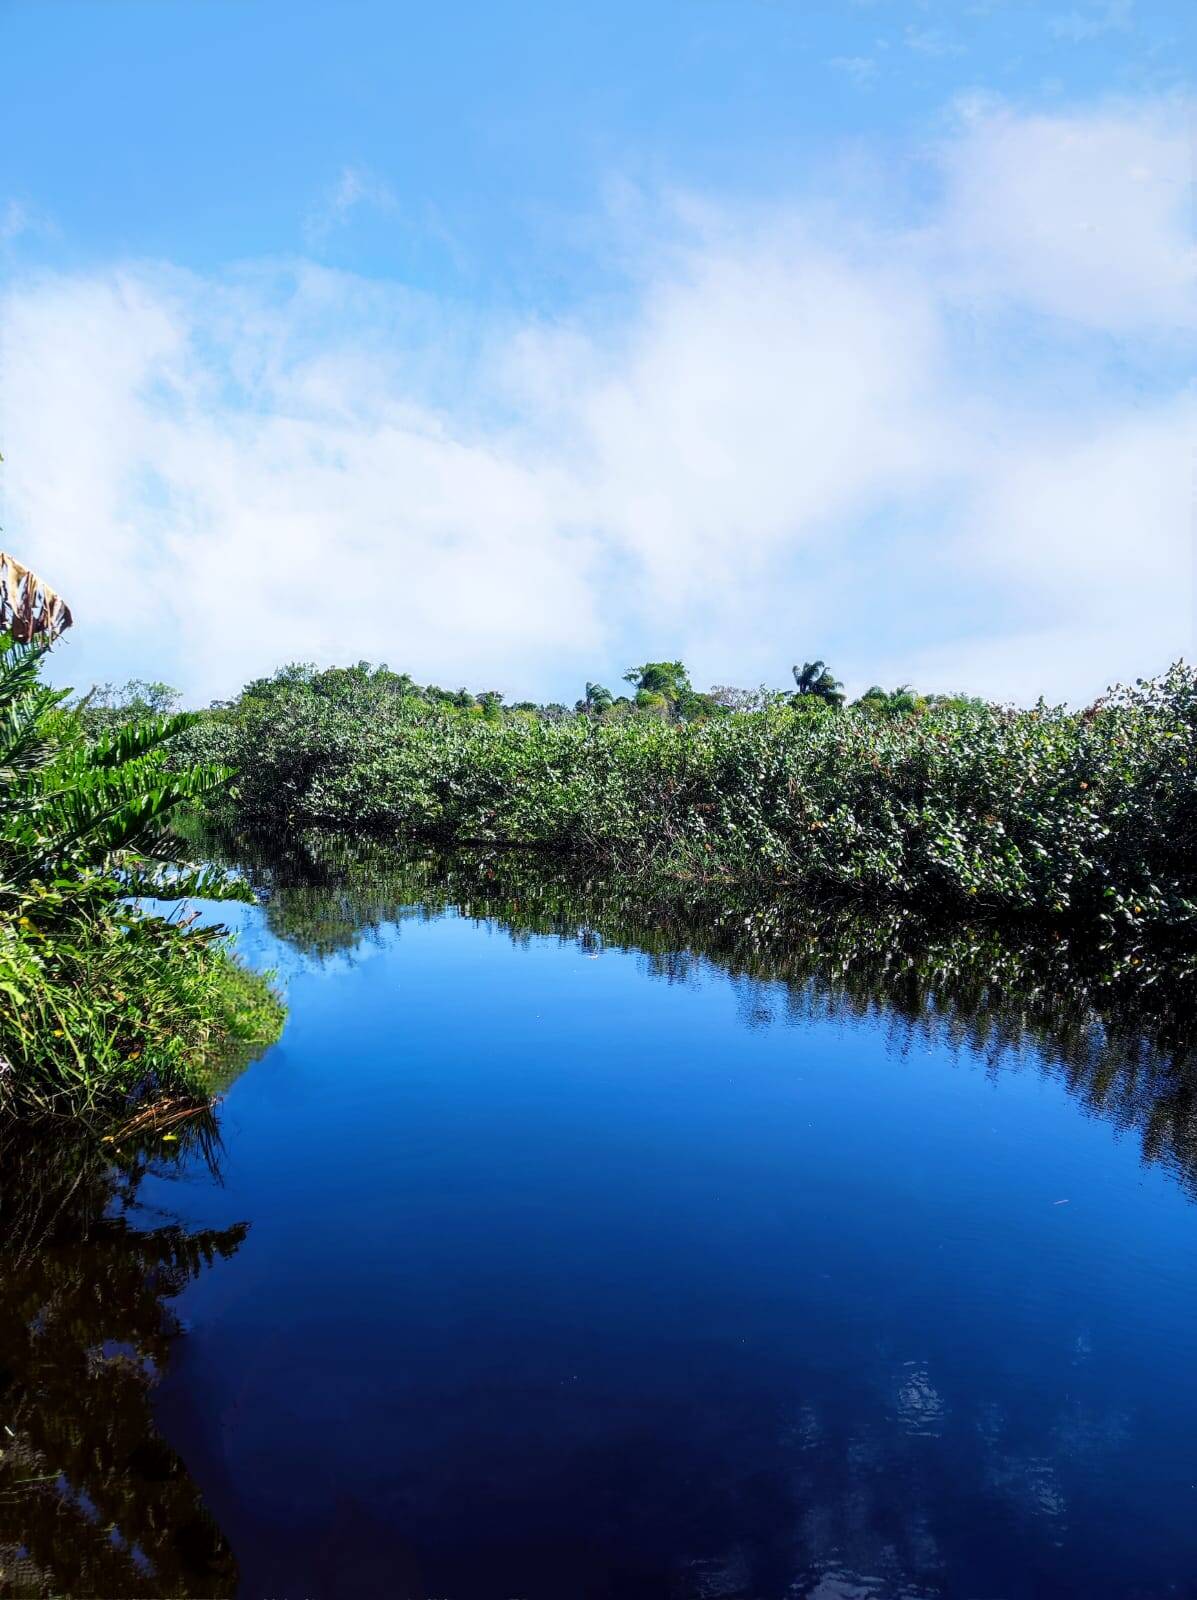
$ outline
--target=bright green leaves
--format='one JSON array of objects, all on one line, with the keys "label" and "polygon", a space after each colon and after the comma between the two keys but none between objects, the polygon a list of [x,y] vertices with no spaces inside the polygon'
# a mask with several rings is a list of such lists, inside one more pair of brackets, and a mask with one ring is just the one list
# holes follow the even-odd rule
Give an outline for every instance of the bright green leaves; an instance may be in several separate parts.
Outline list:
[{"label": "bright green leaves", "polygon": [[[1066,920],[1096,931],[1188,928],[1197,891],[1197,675],[1180,666],[1164,678],[1113,694],[1082,713],[1041,706],[1019,712],[966,700],[927,700],[917,712],[880,715],[873,704],[837,710],[812,691],[785,703],[688,723],[670,716],[470,717],[391,690],[386,681],[366,673],[282,676],[184,731],[180,741],[191,755],[236,765],[240,777],[222,809],[240,824],[267,829],[312,823],[445,842],[535,846],[635,871],[800,884],[924,904]],[[646,695],[678,690],[680,663],[646,663],[631,675]],[[810,662],[810,683],[826,670]]]},{"label": "bright green leaves", "polygon": [[153,716],[90,735],[85,717],[64,709],[65,694],[47,689],[37,678],[44,647],[0,640],[0,1056],[9,1065],[0,1079],[0,1112],[80,1111],[129,1098],[145,1088],[169,1092],[202,1092],[211,1061],[249,1030],[276,1035],[282,1011],[264,983],[235,966],[212,927],[194,928],[141,913],[125,902],[132,896],[248,898],[248,888],[218,871],[162,865],[179,853],[167,829],[173,813],[226,787],[231,773],[219,763],[172,763],[172,743],[196,721],[190,716]]}]

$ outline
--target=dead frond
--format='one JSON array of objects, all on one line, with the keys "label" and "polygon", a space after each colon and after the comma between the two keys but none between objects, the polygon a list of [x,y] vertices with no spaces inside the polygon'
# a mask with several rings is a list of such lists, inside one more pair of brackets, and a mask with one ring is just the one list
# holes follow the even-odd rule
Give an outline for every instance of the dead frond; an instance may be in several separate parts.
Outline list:
[{"label": "dead frond", "polygon": [[17,641],[26,643],[39,636],[55,638],[72,625],[73,616],[65,601],[38,576],[13,557],[0,550],[0,632],[11,634]]},{"label": "dead frond", "polygon": [[114,1135],[108,1136],[105,1142],[119,1143],[130,1136],[163,1131],[185,1121],[209,1112],[212,1106],[212,1101],[187,1097],[167,1096],[139,1112],[118,1129]]}]

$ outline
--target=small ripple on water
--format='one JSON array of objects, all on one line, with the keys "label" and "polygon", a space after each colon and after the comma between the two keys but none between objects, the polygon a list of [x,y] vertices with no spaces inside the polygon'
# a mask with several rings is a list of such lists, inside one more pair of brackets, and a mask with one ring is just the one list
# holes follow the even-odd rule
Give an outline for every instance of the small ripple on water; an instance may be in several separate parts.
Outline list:
[{"label": "small ripple on water", "polygon": [[743,1600],[752,1581],[749,1563],[743,1551],[735,1550],[724,1556],[710,1559],[699,1559],[689,1563],[684,1575],[684,1592],[688,1600]]},{"label": "small ripple on water", "polygon": [[894,1409],[898,1422],[907,1433],[914,1436],[939,1437],[946,1410],[945,1402],[931,1381],[926,1366],[918,1362],[911,1361],[903,1364],[904,1371],[898,1377]]},{"label": "small ripple on water", "polygon": [[1061,1523],[1067,1511],[1067,1502],[1060,1486],[1056,1470],[1050,1458],[1039,1456],[1008,1456],[998,1457],[991,1466],[989,1476],[992,1485],[1020,1508],[1054,1523]]},{"label": "small ripple on water", "polygon": [[941,1600],[944,1591],[937,1585],[930,1587],[920,1583],[899,1582],[897,1587],[889,1575],[873,1576],[838,1567],[826,1571],[811,1580],[804,1578],[790,1588],[787,1600]]}]

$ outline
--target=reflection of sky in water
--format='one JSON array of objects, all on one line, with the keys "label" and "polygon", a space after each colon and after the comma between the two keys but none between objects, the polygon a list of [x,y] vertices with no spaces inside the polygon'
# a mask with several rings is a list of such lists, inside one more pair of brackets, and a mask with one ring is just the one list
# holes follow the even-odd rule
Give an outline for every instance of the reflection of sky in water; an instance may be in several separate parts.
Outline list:
[{"label": "reflection of sky in water", "polygon": [[337,911],[314,892],[300,908],[308,951],[269,931],[261,910],[221,907],[249,961],[278,969],[293,1008],[283,1042],[233,1084],[224,1106],[224,1187],[185,1186],[199,1221],[251,1220],[244,1247],[185,1291],[186,1357],[163,1391],[163,1424],[197,1476],[255,1592],[493,1594],[703,1597],[907,1597],[1160,1594],[1195,1571],[1190,1453],[1197,1407],[1189,1377],[1197,1214],[1164,1168],[1142,1165],[1137,1140],[1088,1115],[1048,1057],[1030,1048],[978,1055],[957,1030],[913,1032],[883,1007],[855,1018],[780,983],[728,976],[709,958],[625,952],[577,922],[556,937],[518,936],[454,913],[378,920],[356,940],[339,936]]},{"label": "reflection of sky in water", "polygon": [[341,949],[325,952],[299,948],[291,941],[272,931],[261,906],[232,902],[193,902],[202,922],[219,922],[229,930],[237,956],[255,970],[272,972],[280,989],[285,993],[293,980],[301,974],[309,976],[326,973],[333,978],[393,947],[401,937],[402,924],[398,922],[358,929],[352,943]]}]

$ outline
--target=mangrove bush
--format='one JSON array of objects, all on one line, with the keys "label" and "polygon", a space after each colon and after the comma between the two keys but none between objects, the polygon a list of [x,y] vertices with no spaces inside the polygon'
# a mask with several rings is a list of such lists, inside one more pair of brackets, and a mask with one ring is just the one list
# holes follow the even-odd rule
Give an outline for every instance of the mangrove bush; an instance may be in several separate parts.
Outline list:
[{"label": "mangrove bush", "polygon": [[240,773],[216,809],[236,826],[270,832],[312,824],[386,832],[439,843],[533,847],[637,872],[793,885],[946,908],[1079,924],[1097,934],[1189,936],[1197,924],[1197,674],[1180,664],[1161,678],[1118,689],[1084,712],[1040,705],[1020,710],[976,702],[877,696],[841,710],[835,690],[773,698],[759,709],[686,720],[650,714],[565,716],[467,714],[394,689],[394,675],[361,668],[323,672],[295,667],[252,686],[237,700],[205,716],[186,736],[187,757],[228,764]]}]

